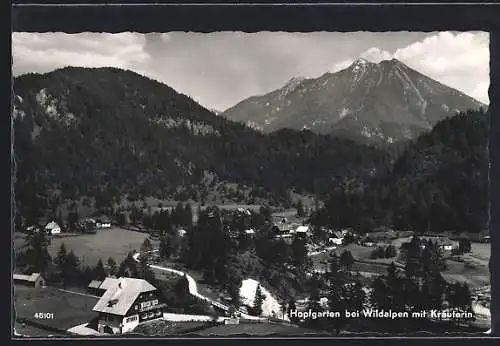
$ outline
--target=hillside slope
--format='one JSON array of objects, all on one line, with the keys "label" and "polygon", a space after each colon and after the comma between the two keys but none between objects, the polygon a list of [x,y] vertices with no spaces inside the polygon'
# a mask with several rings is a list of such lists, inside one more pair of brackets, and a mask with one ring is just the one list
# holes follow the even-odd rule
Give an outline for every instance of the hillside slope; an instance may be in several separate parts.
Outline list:
[{"label": "hillside slope", "polygon": [[345,140],[334,139],[309,132],[284,130],[270,135],[265,135],[216,115],[167,86],[132,72],[109,68],[88,69],[82,68],[67,68],[41,75],[35,74],[20,76],[14,80],[14,109],[15,153],[17,169],[16,199],[21,209],[30,205],[32,210],[52,209],[66,200],[88,196],[98,199],[102,205],[126,195],[136,199],[146,196],[154,196],[159,198],[176,197],[198,199],[219,180],[251,185],[253,196],[268,198],[272,195],[276,202],[287,200],[287,190],[309,191],[324,190],[334,177],[362,177],[384,169],[386,156],[384,152]]},{"label": "hillside slope", "polygon": [[372,179],[364,190],[350,193],[340,189],[331,195],[326,208],[312,218],[319,224],[330,224],[339,227],[354,227],[362,231],[370,231],[378,226],[387,226],[402,230],[442,232],[446,231],[479,233],[488,229],[489,211],[488,151],[489,125],[489,115],[482,110],[466,112],[440,122],[430,131],[418,137],[395,163],[391,172],[384,177]]},{"label": "hillside slope", "polygon": [[359,58],[350,67],[335,73],[326,73],[317,79],[292,78],[284,87],[262,96],[251,97],[220,114],[226,118],[244,123],[263,132],[271,132],[281,128],[308,129],[316,133],[327,134],[355,139],[364,143],[383,142],[393,143],[400,140],[416,138],[419,134],[429,130],[439,121],[466,109],[478,109],[482,104],[458,91],[442,84],[412,69],[396,59],[388,60],[375,64]]}]

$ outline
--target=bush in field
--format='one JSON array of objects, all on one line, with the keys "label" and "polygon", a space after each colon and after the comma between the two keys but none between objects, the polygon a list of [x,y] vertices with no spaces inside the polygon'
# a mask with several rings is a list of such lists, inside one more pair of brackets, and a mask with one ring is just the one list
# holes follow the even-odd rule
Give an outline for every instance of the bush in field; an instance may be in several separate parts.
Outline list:
[{"label": "bush in field", "polygon": [[371,252],[370,256],[372,259],[385,258],[386,251],[385,250],[382,246],[379,246]]},{"label": "bush in field", "polygon": [[348,245],[354,243],[356,243],[357,240],[354,234],[350,233],[347,233],[344,237],[342,243],[343,246]]},{"label": "bush in field", "polygon": [[467,239],[460,239],[459,244],[458,250],[459,254],[462,254],[471,252],[471,241]]},{"label": "bush in field", "polygon": [[385,258],[392,258],[397,256],[397,250],[395,246],[391,245],[390,245],[386,247],[380,246],[373,250],[370,256],[372,259]]},{"label": "bush in field", "polygon": [[397,256],[397,250],[395,246],[393,245],[389,245],[385,250],[385,258],[392,258]]}]

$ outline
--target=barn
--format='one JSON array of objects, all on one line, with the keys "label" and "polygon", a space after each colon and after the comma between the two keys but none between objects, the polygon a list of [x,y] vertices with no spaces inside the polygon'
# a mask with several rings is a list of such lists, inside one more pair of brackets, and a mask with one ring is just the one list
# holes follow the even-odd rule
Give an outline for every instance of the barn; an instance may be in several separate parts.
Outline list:
[{"label": "barn", "polygon": [[40,273],[32,273],[31,275],[15,274],[13,274],[14,283],[17,284],[32,287],[38,287],[45,286],[46,282],[44,278],[42,277]]}]

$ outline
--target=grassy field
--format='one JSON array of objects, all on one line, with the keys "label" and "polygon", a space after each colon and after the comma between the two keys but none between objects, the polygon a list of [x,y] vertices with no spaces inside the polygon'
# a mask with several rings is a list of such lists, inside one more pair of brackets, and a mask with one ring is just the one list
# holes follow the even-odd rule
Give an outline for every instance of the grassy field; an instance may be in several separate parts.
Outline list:
[{"label": "grassy field", "polygon": [[487,265],[475,264],[467,264],[468,262],[460,262],[452,260],[447,260],[447,269],[443,273],[443,275],[447,281],[452,282],[465,282],[472,288],[479,287],[490,284],[490,276],[489,269]]},{"label": "grassy field", "polygon": [[101,258],[105,263],[110,256],[118,263],[119,263],[127,256],[128,252],[135,249],[139,250],[141,245],[147,237],[147,234],[122,229],[117,227],[106,230],[99,231],[95,234],[87,234],[74,237],[62,238],[52,238],[51,243],[48,249],[51,256],[54,257],[63,242],[68,250],[73,250],[75,254],[79,257],[82,264],[87,265],[95,265]]},{"label": "grassy field", "polygon": [[[15,304],[16,318],[22,318],[52,327],[58,328],[66,330],[74,326],[91,320],[97,314],[91,310],[99,300],[93,297],[65,292],[50,287],[42,288],[33,288],[20,286],[16,286],[15,291]],[[54,318],[40,319],[35,318],[35,313],[52,313]],[[47,334],[54,334],[51,330]]]},{"label": "grassy field", "polygon": [[[73,250],[76,255],[80,258],[82,265],[95,265],[100,258],[105,262],[109,257],[113,257],[118,264],[127,256],[128,252],[135,249],[139,250],[143,242],[148,236],[147,234],[123,229],[114,226],[113,228],[99,231],[94,234],[82,234],[74,236],[60,237],[51,236],[48,248],[49,253],[53,259],[63,242],[68,251]],[[25,245],[24,234],[18,233],[14,233],[14,240],[15,249],[18,251]]]},{"label": "grassy field", "polygon": [[[471,243],[471,253],[460,255],[459,260],[447,259],[446,262],[448,267],[443,273],[444,278],[451,282],[466,282],[473,288],[489,284],[490,276],[488,265],[491,252],[491,244],[479,243]],[[340,256],[341,253],[346,250],[350,251],[355,259],[364,261],[364,263],[355,262],[352,270],[361,272],[365,276],[374,276],[386,273],[387,266],[397,258],[385,259],[371,259],[370,256],[375,247],[366,247],[353,244],[343,247],[339,247],[333,251]],[[328,259],[330,253],[323,253],[311,257],[316,269],[325,269],[325,263]],[[402,243],[408,242],[411,238],[399,238],[390,242],[399,250]],[[458,247],[458,242],[452,240],[453,245]],[[451,255],[448,252],[446,256]]]},{"label": "grassy field", "polygon": [[371,253],[376,247],[367,247],[359,245],[354,244],[350,244],[346,246],[339,247],[332,251],[318,254],[311,257],[315,268],[324,268],[324,264],[328,259],[331,253],[335,253],[339,256],[345,251],[350,251],[354,258],[364,260],[369,259]]},{"label": "grassy field", "polygon": [[226,336],[242,334],[257,336],[279,335],[284,336],[292,335],[299,336],[325,334],[320,332],[299,327],[270,323],[242,323],[235,325],[221,325],[191,333],[202,336]]}]

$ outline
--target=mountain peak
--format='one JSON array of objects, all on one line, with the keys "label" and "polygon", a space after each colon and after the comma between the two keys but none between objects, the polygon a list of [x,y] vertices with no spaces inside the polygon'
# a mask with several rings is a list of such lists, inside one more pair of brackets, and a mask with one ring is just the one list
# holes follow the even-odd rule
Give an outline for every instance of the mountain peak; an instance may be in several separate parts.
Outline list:
[{"label": "mountain peak", "polygon": [[288,94],[294,91],[305,79],[304,77],[299,76],[295,76],[290,79],[289,79],[287,83],[282,87],[281,92],[282,97],[284,97]]},{"label": "mountain peak", "polygon": [[302,82],[305,78],[301,76],[295,76],[291,78],[290,78],[286,84],[287,85],[296,84]]},{"label": "mountain peak", "polygon": [[395,58],[391,58],[393,59],[383,60],[379,63],[382,64],[386,64],[402,66],[407,66],[404,63],[399,60]]},{"label": "mountain peak", "polygon": [[363,67],[369,65],[373,65],[373,63],[363,58],[359,57],[351,64],[351,67],[361,66]]}]

